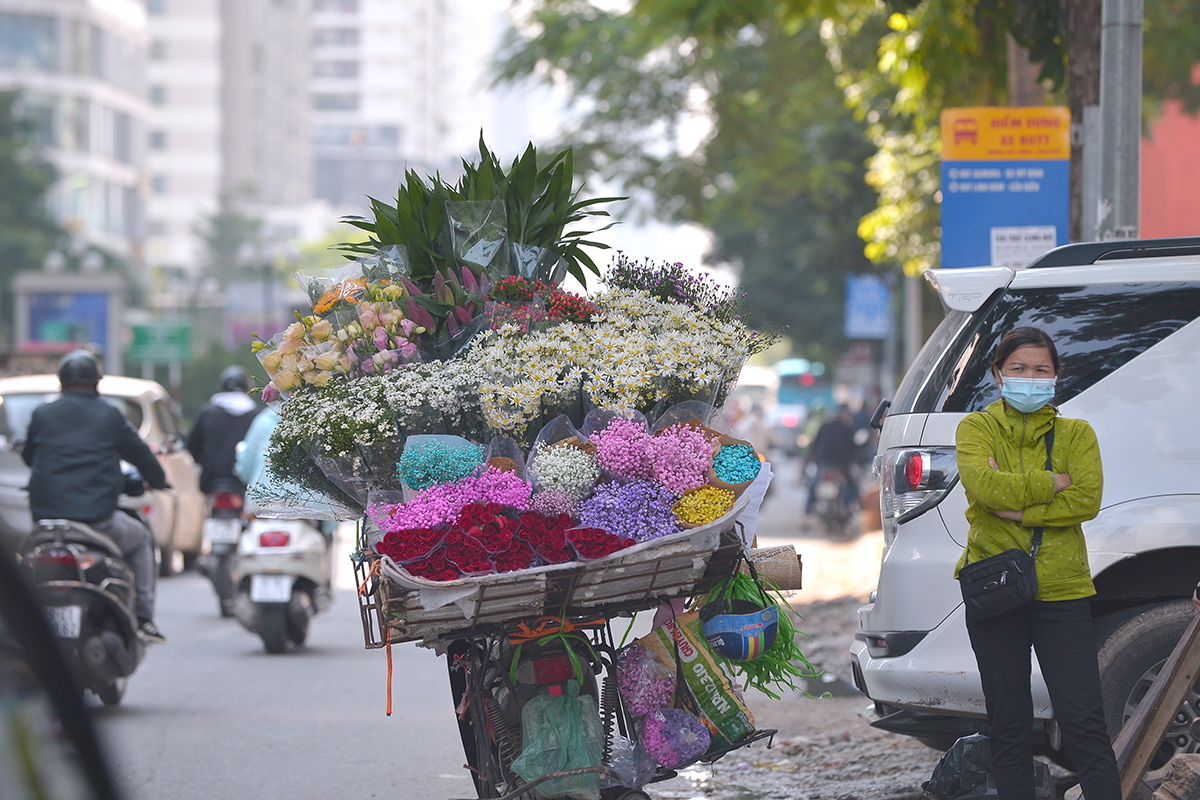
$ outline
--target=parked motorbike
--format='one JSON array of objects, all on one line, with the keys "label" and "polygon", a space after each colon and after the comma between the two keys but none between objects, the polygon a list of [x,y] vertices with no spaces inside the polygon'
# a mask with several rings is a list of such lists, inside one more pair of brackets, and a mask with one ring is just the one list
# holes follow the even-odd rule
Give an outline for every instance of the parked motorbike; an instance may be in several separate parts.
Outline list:
[{"label": "parked motorbike", "polygon": [[331,583],[331,537],[318,526],[324,524],[301,520],[283,520],[255,518],[246,527],[239,540],[233,570],[235,591],[234,610],[237,619],[247,630],[261,636],[266,652],[275,654],[284,652],[289,641],[296,645],[303,644],[307,636],[311,617],[327,609],[332,602]]},{"label": "parked motorbike", "polygon": [[234,615],[235,593],[234,563],[237,548],[244,526],[242,511],[244,503],[244,488],[235,481],[218,481],[208,497],[210,513],[203,526],[203,552],[202,569],[210,580],[218,596],[220,615],[225,618]]},{"label": "parked motorbike", "polygon": [[[127,677],[134,672],[145,653],[145,644],[140,635],[134,609],[135,585],[132,571],[116,544],[109,538],[83,523],[67,520],[40,520],[22,544],[20,554],[67,661],[83,687],[94,692],[105,705],[119,705],[125,690]],[[146,523],[140,512],[122,508],[124,512]]]}]

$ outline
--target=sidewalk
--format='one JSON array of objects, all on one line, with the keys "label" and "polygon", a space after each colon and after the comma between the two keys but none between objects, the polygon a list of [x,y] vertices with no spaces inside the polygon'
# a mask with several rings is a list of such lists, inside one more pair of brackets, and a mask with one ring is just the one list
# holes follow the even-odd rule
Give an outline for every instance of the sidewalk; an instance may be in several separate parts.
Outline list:
[{"label": "sidewalk", "polygon": [[848,596],[858,597],[864,600],[877,584],[883,550],[882,530],[867,531],[843,541],[833,540],[819,529],[805,531],[800,528],[807,489],[798,481],[798,466],[794,460],[779,460],[771,465],[775,474],[770,491],[762,506],[757,530],[758,546],[765,547],[792,544],[801,556],[804,588],[790,597],[793,603],[802,604]]}]

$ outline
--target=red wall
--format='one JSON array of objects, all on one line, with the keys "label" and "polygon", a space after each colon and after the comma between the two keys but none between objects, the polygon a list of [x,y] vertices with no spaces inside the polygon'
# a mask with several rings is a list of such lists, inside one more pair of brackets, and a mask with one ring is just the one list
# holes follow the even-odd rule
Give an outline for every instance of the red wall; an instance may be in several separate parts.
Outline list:
[{"label": "red wall", "polygon": [[1183,112],[1179,103],[1173,101],[1165,104],[1162,115],[1154,124],[1149,138],[1143,139],[1141,153],[1141,182],[1140,237],[1147,238],[1200,235],[1200,115],[1192,118]]}]

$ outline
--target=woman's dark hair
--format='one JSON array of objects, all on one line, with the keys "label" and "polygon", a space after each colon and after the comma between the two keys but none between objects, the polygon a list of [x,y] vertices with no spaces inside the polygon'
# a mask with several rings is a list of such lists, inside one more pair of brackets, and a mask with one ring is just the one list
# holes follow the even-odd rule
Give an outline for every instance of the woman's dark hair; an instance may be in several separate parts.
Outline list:
[{"label": "woman's dark hair", "polygon": [[1059,356],[1052,338],[1041,329],[1029,326],[1016,327],[1003,337],[997,347],[991,365],[994,372],[999,373],[1002,366],[1012,353],[1018,349],[1027,346],[1044,347],[1048,349],[1056,376],[1061,374],[1061,368]]}]

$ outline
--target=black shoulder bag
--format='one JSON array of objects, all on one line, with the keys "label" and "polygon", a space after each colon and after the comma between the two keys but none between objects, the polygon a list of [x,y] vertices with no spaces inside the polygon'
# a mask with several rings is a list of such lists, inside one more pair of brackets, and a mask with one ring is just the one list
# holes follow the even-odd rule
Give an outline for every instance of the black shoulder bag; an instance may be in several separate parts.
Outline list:
[{"label": "black shoulder bag", "polygon": [[[1043,527],[1038,527],[1033,530],[1031,552],[1015,549],[972,563],[965,563],[958,575],[967,617],[972,620],[987,620],[1018,608],[1033,600],[1037,593],[1038,585],[1035,560],[1042,541]],[[1051,459],[1054,431],[1053,425],[1045,436],[1047,454],[1046,469],[1052,472]]]}]

